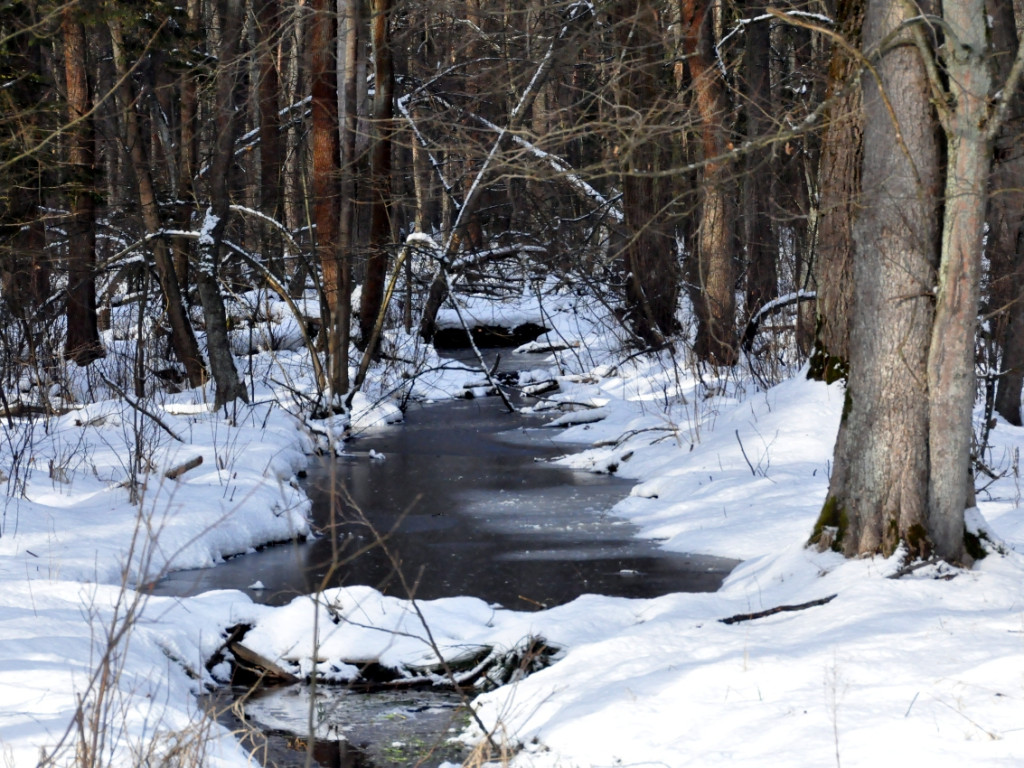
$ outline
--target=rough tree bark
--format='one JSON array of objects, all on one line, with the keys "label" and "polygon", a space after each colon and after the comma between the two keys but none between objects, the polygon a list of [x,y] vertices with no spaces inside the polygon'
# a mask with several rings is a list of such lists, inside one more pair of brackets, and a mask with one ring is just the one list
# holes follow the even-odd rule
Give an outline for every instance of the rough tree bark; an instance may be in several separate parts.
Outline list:
[{"label": "rough tree bark", "polygon": [[71,213],[68,223],[68,269],[66,354],[80,366],[88,365],[105,354],[99,338],[96,305],[95,274],[95,249],[96,245],[94,165],[95,161],[93,121],[90,112],[92,104],[88,74],[87,48],[85,27],[77,17],[75,8],[68,6],[63,10],[62,21],[69,126],[67,149],[68,170],[67,195]]},{"label": "rough tree bark", "polygon": [[391,164],[394,106],[394,72],[390,33],[392,0],[373,0],[371,25],[374,63],[374,100],[371,120],[374,132],[370,165],[369,192],[371,199],[370,242],[359,312],[360,343],[365,347],[369,342],[373,327],[381,306],[387,272],[388,254],[387,246],[391,243],[391,199],[392,195]]},{"label": "rough tree bark", "polygon": [[668,113],[660,79],[664,68],[664,54],[657,14],[649,0],[618,3],[612,11],[618,42],[622,49],[615,93],[619,123],[624,133],[619,150],[625,247],[627,312],[634,332],[649,345],[658,346],[675,330],[679,280],[675,242],[669,210],[671,180],[661,175],[671,159],[662,125]]},{"label": "rough tree bark", "polygon": [[141,134],[128,68],[128,61],[120,19],[112,18],[107,21],[112,44],[114,62],[118,80],[118,106],[123,122],[123,144],[135,177],[135,190],[147,233],[152,236],[151,246],[158,277],[164,297],[165,309],[171,329],[171,341],[176,355],[184,366],[191,386],[201,386],[206,378],[205,366],[191,325],[185,311],[182,295],[165,239],[160,234],[162,224],[144,139]]},{"label": "rough tree bark", "polygon": [[927,354],[932,330],[939,175],[939,154],[927,77],[919,52],[909,44],[878,46],[907,19],[901,0],[869,0],[863,30],[864,47],[875,68],[862,79],[865,117],[862,210],[854,228],[854,288],[856,299],[850,338],[850,369],[843,417],[836,445],[828,494],[811,540],[831,545],[849,556],[880,552],[888,556],[903,542],[912,557],[930,554],[927,534],[929,461]]},{"label": "rough tree bark", "polygon": [[[1002,107],[1017,83],[1001,82],[1003,97],[993,97],[985,0],[950,0],[941,6],[942,44],[936,44],[916,6],[896,0],[869,0],[864,27],[864,43],[876,66],[864,80],[865,117],[863,178],[864,208],[855,228],[855,296],[847,406],[840,430],[829,494],[814,536],[820,539],[829,526],[846,554],[891,553],[902,544],[910,556],[935,555],[953,563],[965,561],[964,510],[974,499],[971,473],[972,409],[976,397],[975,352],[985,215],[992,157],[991,143],[1005,114]],[[938,184],[943,184],[941,238],[938,231]],[[935,136],[938,124],[945,130],[944,154]],[[946,157],[940,172],[939,155]]]},{"label": "rough tree bark", "polygon": [[817,342],[820,358],[813,373],[820,378],[830,380],[844,368],[849,356],[850,319],[853,299],[853,227],[861,197],[861,175],[863,128],[862,92],[857,74],[862,66],[854,51],[860,46],[865,4],[865,0],[840,0],[837,8],[838,30],[851,48],[838,44],[833,47],[829,68],[827,97],[832,103],[826,113],[818,175],[820,214],[815,251],[814,272],[818,301]]},{"label": "rough tree bark", "polygon": [[209,171],[209,204],[199,240],[199,260],[195,271],[197,287],[204,314],[208,354],[211,372],[215,382],[214,410],[218,410],[236,399],[248,402],[248,395],[234,365],[228,334],[225,307],[218,280],[224,236],[230,212],[229,181],[233,164],[238,111],[234,105],[238,63],[236,59],[242,21],[242,0],[220,0],[217,10],[220,20],[221,41],[218,56],[220,64],[217,70],[214,107],[216,134]]},{"label": "rough tree bark", "polygon": [[698,356],[715,364],[730,365],[736,363],[735,295],[735,272],[733,264],[733,236],[731,225],[735,218],[730,192],[726,162],[720,159],[726,152],[725,122],[727,113],[721,77],[714,58],[711,0],[680,0],[683,46],[691,79],[694,103],[700,122],[700,141],[705,162],[700,188],[699,225],[691,259],[691,282],[696,288],[692,294],[698,321],[696,348]]}]

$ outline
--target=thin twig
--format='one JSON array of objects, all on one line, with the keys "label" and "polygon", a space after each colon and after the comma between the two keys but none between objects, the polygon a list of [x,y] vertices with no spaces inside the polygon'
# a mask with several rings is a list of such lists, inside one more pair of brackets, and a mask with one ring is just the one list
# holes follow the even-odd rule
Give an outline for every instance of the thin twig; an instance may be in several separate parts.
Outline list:
[{"label": "thin twig", "polygon": [[139,402],[135,400],[130,396],[121,388],[110,380],[105,375],[100,374],[101,380],[112,389],[132,407],[141,413],[147,416],[151,419],[169,435],[178,442],[184,443],[186,441],[176,433],[157,415],[146,408]]},{"label": "thin twig", "polygon": [[735,431],[736,438],[738,442],[743,456],[751,471],[753,476],[756,477],[757,473],[754,467],[750,461],[746,453],[740,437],[739,431],[737,428]]}]

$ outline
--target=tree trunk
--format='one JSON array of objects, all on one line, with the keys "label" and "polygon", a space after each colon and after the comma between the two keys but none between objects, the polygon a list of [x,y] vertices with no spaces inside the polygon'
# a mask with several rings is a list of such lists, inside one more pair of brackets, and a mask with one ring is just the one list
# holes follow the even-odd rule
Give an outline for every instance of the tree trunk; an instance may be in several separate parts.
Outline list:
[{"label": "tree trunk", "polygon": [[360,3],[348,1],[345,6],[344,20],[345,26],[342,51],[344,59],[340,68],[344,78],[341,88],[341,156],[342,168],[340,189],[341,195],[338,252],[340,260],[339,270],[340,288],[338,332],[338,347],[341,351],[338,374],[343,387],[338,390],[347,392],[350,388],[348,364],[351,332],[352,261],[356,245],[358,177],[358,168],[356,160],[359,107],[360,52],[363,47],[363,22]]},{"label": "tree trunk", "polygon": [[930,352],[928,360],[929,415],[929,532],[936,555],[953,563],[961,559],[964,549],[964,510],[973,499],[973,480],[970,466],[973,406],[976,398],[975,343],[980,296],[981,264],[991,155],[988,135],[991,79],[986,58],[988,54],[985,0],[946,0],[942,16],[949,26],[947,33],[955,42],[947,41],[946,64],[953,101],[946,123],[947,151],[944,217]]},{"label": "tree trunk", "polygon": [[632,124],[633,128],[619,148],[619,159],[625,232],[625,259],[627,268],[626,295],[627,310],[634,332],[649,345],[658,346],[675,330],[679,280],[675,242],[669,213],[671,180],[662,176],[670,157],[662,124],[666,120],[668,104],[659,81],[664,55],[657,15],[649,0],[622,2],[615,6],[613,13],[618,42],[622,49],[621,70],[616,78],[615,96],[620,126]]},{"label": "tree trunk", "polygon": [[[854,253],[853,228],[861,198],[861,173],[864,120],[861,87],[857,76],[862,63],[843,45],[834,45],[829,69],[829,86],[825,97],[833,101],[826,114],[818,176],[821,215],[817,233],[814,270],[818,302],[818,341],[820,359],[812,373],[822,379],[830,380],[837,366],[843,371],[849,356],[849,340],[854,284],[853,275]],[[841,33],[851,46],[859,47],[864,16],[865,0],[840,0],[837,12]]]},{"label": "tree trunk", "polygon": [[736,361],[735,298],[735,276],[733,262],[733,236],[731,225],[735,218],[730,194],[727,163],[721,158],[726,151],[724,124],[727,117],[721,75],[714,59],[711,0],[680,0],[680,14],[683,31],[683,47],[691,77],[694,103],[700,120],[701,144],[705,164],[700,189],[699,222],[691,269],[692,281],[699,294],[694,302],[698,321],[696,350],[699,357],[719,365],[733,365]]},{"label": "tree trunk", "polygon": [[[123,140],[135,178],[136,191],[147,234],[156,235],[161,231],[162,225],[145,145],[139,127],[132,90],[123,35],[119,19],[110,19],[108,23],[113,49],[113,57],[118,78],[118,106],[122,116],[124,133]],[[164,297],[165,309],[171,329],[171,340],[175,353],[184,366],[191,386],[202,386],[206,377],[206,371],[193,330],[186,313],[180,288],[164,237],[156,236],[151,244],[156,270]]]},{"label": "tree trunk", "polygon": [[[321,266],[325,304],[321,309],[327,338],[329,388],[333,404],[340,402],[347,390],[347,343],[342,345],[342,324],[348,322],[347,297],[343,290],[342,260],[348,256],[339,252],[338,232],[340,215],[339,176],[340,169],[338,99],[335,48],[337,41],[337,20],[331,0],[317,0],[312,5],[311,41],[313,196],[316,254]],[[349,8],[355,6],[355,0],[348,0]]]},{"label": "tree trunk", "polygon": [[391,0],[373,0],[372,35],[374,59],[374,97],[372,123],[375,132],[371,157],[370,179],[371,211],[369,251],[361,296],[359,319],[361,345],[367,345],[382,302],[387,271],[388,254],[387,247],[391,242],[391,162],[394,104],[394,76],[390,34],[391,12]]},{"label": "tree trunk", "polygon": [[[1024,143],[1019,139],[1024,131],[1024,94],[1019,88],[1007,97],[1011,99],[1007,119],[995,141],[994,162],[987,220],[990,228],[986,249],[991,263],[990,295],[993,335],[1001,351],[1001,368],[995,400],[995,410],[1011,424],[1021,426],[1021,398],[1024,385]],[[1005,82],[1019,44],[1012,5],[1001,0],[988,0],[987,11],[994,21],[991,26],[997,82]]]},{"label": "tree trunk", "polygon": [[221,42],[218,56],[220,63],[216,75],[215,106],[216,135],[208,177],[210,205],[203,223],[199,240],[199,260],[196,271],[197,288],[203,308],[206,327],[207,347],[211,371],[215,384],[214,410],[218,410],[237,398],[248,403],[248,393],[235,368],[228,335],[225,309],[218,278],[224,235],[230,211],[228,183],[234,161],[234,148],[237,123],[234,96],[237,77],[236,57],[241,29],[242,13],[241,0],[220,0],[218,10],[221,23]]},{"label": "tree trunk", "polygon": [[928,555],[928,493],[929,473],[928,350],[932,331],[936,241],[938,236],[937,199],[939,156],[927,77],[919,52],[909,44],[878,46],[907,19],[900,0],[869,0],[864,26],[864,46],[879,80],[870,71],[863,79],[865,122],[861,212],[854,229],[854,287],[856,298],[850,338],[850,374],[828,494],[812,538],[821,543],[829,542],[849,556],[873,553],[891,554],[904,542],[911,557]]},{"label": "tree trunk", "polygon": [[[182,76],[180,90],[180,119],[178,157],[178,181],[179,197],[182,202],[175,217],[177,226],[184,230],[189,230],[195,195],[195,183],[198,173],[198,100],[197,73],[194,67],[188,67]],[[175,273],[184,294],[188,293],[187,287],[190,279],[190,256],[193,246],[191,239],[186,237],[177,237],[172,240],[173,257]],[[185,25],[188,39],[198,44],[200,25],[200,0],[187,0]]]},{"label": "tree trunk", "polygon": [[[282,222],[282,198],[284,157],[278,96],[280,89],[276,54],[278,49],[276,42],[281,20],[279,0],[262,0],[258,5],[257,15],[259,48],[258,58],[259,74],[258,93],[259,109],[260,163],[260,201],[262,213],[275,221]],[[261,239],[264,258],[271,272],[281,279],[284,275],[282,236],[276,227],[263,226]]]},{"label": "tree trunk", "polygon": [[[748,321],[766,302],[776,297],[778,288],[777,263],[778,248],[775,243],[771,218],[772,186],[772,150],[767,142],[769,133],[774,129],[769,69],[771,41],[769,21],[764,19],[745,25],[746,44],[744,50],[744,83],[746,135],[750,148],[744,159],[744,175],[742,183],[743,228],[746,262],[745,316]],[[746,8],[748,18],[757,19],[765,15],[765,0],[748,0]]]},{"label": "tree trunk", "polygon": [[68,270],[66,354],[80,366],[88,365],[105,354],[99,338],[96,305],[95,276],[95,249],[96,245],[94,165],[95,161],[93,120],[89,113],[92,107],[88,75],[86,34],[83,24],[75,18],[75,8],[65,7],[62,21],[69,126],[68,133],[68,199],[71,212],[68,223]]}]

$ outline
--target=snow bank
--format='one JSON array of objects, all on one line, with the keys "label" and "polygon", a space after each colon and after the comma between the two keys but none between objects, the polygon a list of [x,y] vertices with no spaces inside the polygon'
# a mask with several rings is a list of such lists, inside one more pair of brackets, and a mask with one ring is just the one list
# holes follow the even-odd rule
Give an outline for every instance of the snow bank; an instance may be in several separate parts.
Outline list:
[{"label": "snow bank", "polygon": [[[527,636],[539,636],[561,649],[554,666],[476,698],[476,713],[493,738],[517,748],[512,764],[526,768],[608,765],[714,766],[1018,765],[1024,752],[1024,560],[1024,518],[1020,510],[1019,456],[1024,431],[999,422],[985,459],[999,477],[980,490],[977,520],[1004,549],[965,571],[930,565],[898,576],[896,559],[847,560],[804,547],[825,493],[843,391],[795,377],[763,393],[742,378],[699,376],[667,352],[651,360],[614,352],[619,342],[578,304],[568,301],[545,312],[551,329],[530,381],[558,378],[560,390],[535,406],[573,426],[551,432],[566,448],[565,465],[630,477],[637,485],[614,511],[672,550],[737,557],[745,560],[715,594],[676,594],[645,601],[587,595],[567,605],[535,613],[513,613],[465,596],[413,605],[364,587],[335,590],[276,609],[255,605],[241,592],[218,592],[184,600],[145,598],[131,589],[172,568],[206,566],[265,542],[307,533],[307,502],[293,480],[311,450],[364,425],[398,419],[394,397],[448,397],[471,376],[465,366],[441,360],[398,332],[384,340],[395,363],[376,370],[353,418],[305,426],[293,415],[314,387],[304,350],[255,355],[247,361],[256,405],[211,415],[201,391],[146,400],[158,421],[117,400],[80,408],[56,420],[7,431],[0,456],[6,494],[0,524],[0,747],[6,763],[25,767],[73,740],[79,707],[104,732],[107,763],[140,764],[148,755],[177,749],[193,765],[242,766],[250,760],[224,730],[199,716],[193,694],[226,675],[226,665],[205,669],[233,624],[253,625],[245,643],[305,675],[315,667],[338,681],[350,678],[354,661],[405,667],[432,664],[435,644],[448,659],[471,647],[511,648]],[[170,481],[165,473],[198,456],[203,462]],[[835,596],[826,603],[744,619],[744,615],[807,604]],[[514,306],[505,320],[530,314]]]}]

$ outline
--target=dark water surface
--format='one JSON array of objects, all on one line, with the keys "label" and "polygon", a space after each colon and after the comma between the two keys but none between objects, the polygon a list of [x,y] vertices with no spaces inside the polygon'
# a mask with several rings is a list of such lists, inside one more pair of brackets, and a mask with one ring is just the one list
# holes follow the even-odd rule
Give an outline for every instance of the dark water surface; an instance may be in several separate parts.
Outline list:
[{"label": "dark water surface", "polygon": [[565,603],[584,593],[646,598],[679,591],[714,591],[736,563],[732,560],[667,553],[648,541],[635,538],[635,527],[609,513],[614,504],[629,493],[630,483],[617,478],[556,467],[544,461],[565,452],[565,446],[555,446],[543,418],[508,414],[497,397],[410,407],[404,424],[375,428],[347,442],[344,457],[318,460],[310,468],[306,487],[313,501],[314,522],[324,535],[310,542],[274,546],[209,569],[172,574],[157,585],[156,594],[190,594],[218,588],[246,589],[259,580],[266,589],[248,591],[256,601],[278,605],[322,587],[368,585],[395,596],[425,599],[467,594],[520,610]]},{"label": "dark water surface", "polygon": [[[609,513],[616,502],[628,494],[631,484],[618,478],[559,468],[546,461],[567,451],[552,442],[553,431],[542,426],[546,418],[508,414],[497,397],[410,407],[405,424],[372,429],[347,443],[344,457],[314,461],[305,484],[313,502],[314,523],[323,535],[309,542],[273,546],[208,569],[174,573],[155,586],[155,595],[186,595],[223,587],[246,590],[258,602],[282,605],[297,596],[330,586],[369,585],[398,597],[432,598],[469,594],[514,609],[528,610],[567,602],[584,593],[648,598],[676,591],[713,591],[737,561],[669,553],[635,536],[637,528]],[[264,766],[304,766],[307,746],[318,764],[356,768],[395,768],[465,758],[447,739],[464,728],[466,715],[456,694],[437,691],[359,695],[345,690],[299,685],[254,692],[222,691],[221,722],[251,736],[254,753]],[[311,709],[328,732],[313,739],[303,736]],[[247,726],[234,719],[226,704],[241,693]],[[259,580],[265,589],[247,589]]]}]

